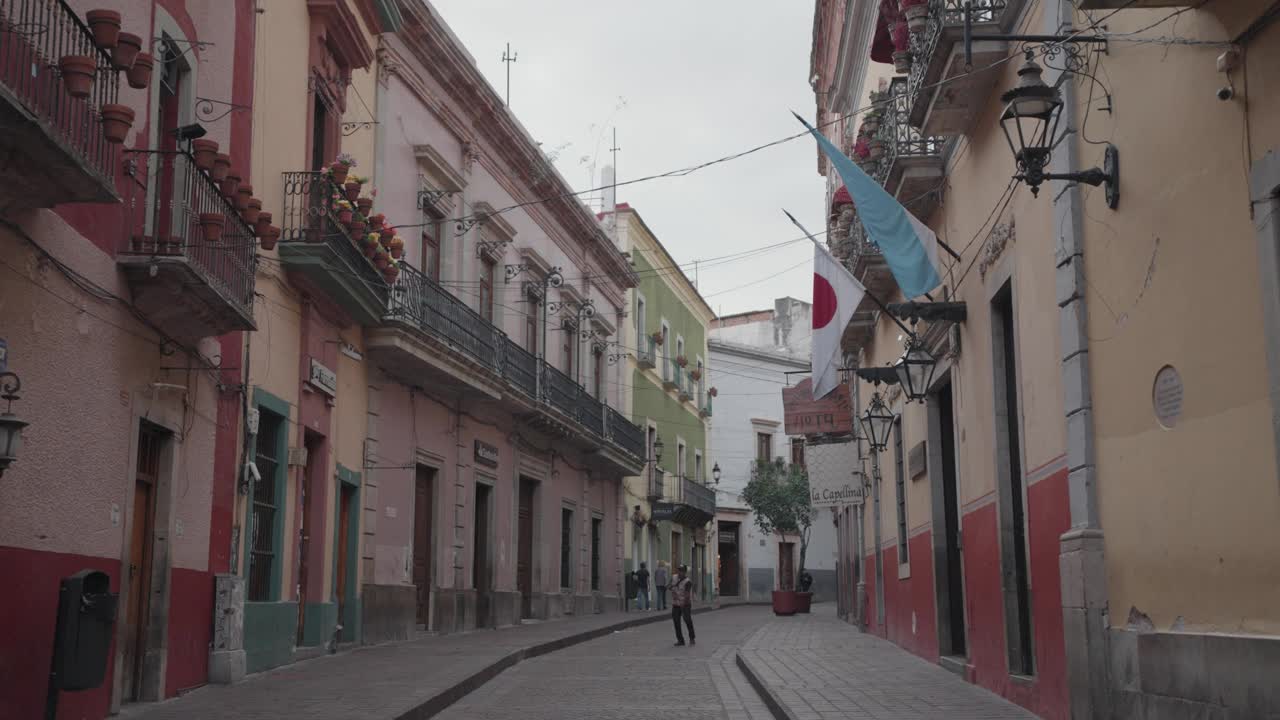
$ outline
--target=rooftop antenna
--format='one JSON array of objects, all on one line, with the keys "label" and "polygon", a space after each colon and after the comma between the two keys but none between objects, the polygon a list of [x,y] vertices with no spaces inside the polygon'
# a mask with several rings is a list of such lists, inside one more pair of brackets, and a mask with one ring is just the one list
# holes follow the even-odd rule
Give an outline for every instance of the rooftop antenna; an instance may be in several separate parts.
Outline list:
[{"label": "rooftop antenna", "polygon": [[617,143],[617,132],[615,126],[612,131],[613,140],[612,145],[609,149],[612,156],[612,162],[614,173],[614,178],[613,182],[616,190],[617,176],[617,170],[618,166],[617,161],[617,154],[621,149]]},{"label": "rooftop antenna", "polygon": [[507,43],[501,60],[506,66],[506,93],[505,102],[509,108],[510,88],[510,74],[511,64],[517,61],[518,57],[518,53],[511,53],[510,43]]}]

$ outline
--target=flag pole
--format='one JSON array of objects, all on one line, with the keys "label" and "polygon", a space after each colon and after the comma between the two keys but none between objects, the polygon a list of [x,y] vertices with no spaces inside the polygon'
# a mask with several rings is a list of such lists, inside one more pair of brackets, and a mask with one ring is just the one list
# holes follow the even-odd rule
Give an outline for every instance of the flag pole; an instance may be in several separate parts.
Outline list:
[{"label": "flag pole", "polygon": [[[874,293],[864,287],[865,294],[906,333],[912,338],[916,337],[916,333],[900,321]],[[815,246],[823,252],[828,252],[822,245],[790,212],[783,208],[782,210],[791,221],[794,224],[813,242]]]}]

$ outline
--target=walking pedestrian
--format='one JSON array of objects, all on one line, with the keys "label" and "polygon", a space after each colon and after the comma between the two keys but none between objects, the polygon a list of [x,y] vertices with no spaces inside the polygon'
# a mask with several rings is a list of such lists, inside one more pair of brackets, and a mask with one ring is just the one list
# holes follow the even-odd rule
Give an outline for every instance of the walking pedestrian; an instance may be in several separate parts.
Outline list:
[{"label": "walking pedestrian", "polygon": [[690,645],[696,644],[695,633],[691,615],[692,609],[692,581],[687,576],[687,566],[681,564],[671,585],[672,599],[672,618],[677,639],[676,646],[681,646],[685,645],[681,624],[682,619],[688,630]]},{"label": "walking pedestrian", "polygon": [[654,573],[654,580],[656,591],[656,609],[660,611],[667,609],[666,595],[669,578],[669,573],[665,561],[660,560],[659,564]]},{"label": "walking pedestrian", "polygon": [[639,569],[636,573],[637,594],[636,599],[636,606],[637,610],[641,610],[641,601],[643,601],[643,610],[647,611],[650,609],[649,600],[649,580],[650,574],[646,567],[645,563],[641,561]]}]

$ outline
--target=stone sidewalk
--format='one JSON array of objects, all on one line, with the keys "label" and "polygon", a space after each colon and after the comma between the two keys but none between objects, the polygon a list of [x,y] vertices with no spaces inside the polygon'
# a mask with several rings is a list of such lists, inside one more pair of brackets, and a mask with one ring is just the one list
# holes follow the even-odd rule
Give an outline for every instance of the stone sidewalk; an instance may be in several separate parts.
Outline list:
[{"label": "stone sidewalk", "polygon": [[126,706],[120,716],[129,720],[200,720],[206,718],[235,718],[239,720],[277,720],[302,717],[311,720],[413,720],[429,718],[520,661],[632,627],[653,622],[671,623],[667,612],[605,613],[607,614],[526,624],[508,628],[437,636],[401,643],[364,647],[289,665],[254,675],[235,685],[210,685],[161,703]]},{"label": "stone sidewalk", "polygon": [[813,615],[773,619],[749,637],[737,654],[737,663],[778,720],[895,720],[948,718],[970,720],[1034,719],[1035,715],[991,693],[874,635],[864,634],[838,619],[831,604],[815,605]]}]

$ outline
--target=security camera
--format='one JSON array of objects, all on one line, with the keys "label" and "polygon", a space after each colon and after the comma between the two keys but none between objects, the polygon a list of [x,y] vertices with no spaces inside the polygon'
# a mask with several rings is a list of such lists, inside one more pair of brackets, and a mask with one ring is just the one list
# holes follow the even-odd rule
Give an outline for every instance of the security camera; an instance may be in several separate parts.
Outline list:
[{"label": "security camera", "polygon": [[1234,88],[1230,84],[1219,89],[1216,94],[1218,99],[1225,102],[1234,98],[1235,94]]}]

